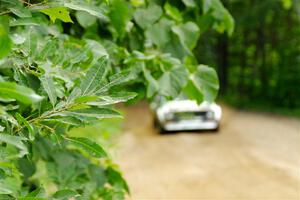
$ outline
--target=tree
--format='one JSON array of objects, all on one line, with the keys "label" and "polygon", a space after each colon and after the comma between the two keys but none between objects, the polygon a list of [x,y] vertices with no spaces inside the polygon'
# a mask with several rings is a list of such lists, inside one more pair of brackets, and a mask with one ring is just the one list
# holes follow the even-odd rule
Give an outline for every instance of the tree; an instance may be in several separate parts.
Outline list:
[{"label": "tree", "polygon": [[70,137],[67,132],[74,128],[94,123],[106,118],[121,117],[119,113],[113,109],[113,105],[130,100],[143,98],[154,99],[157,95],[169,99],[177,97],[182,92],[198,101],[206,100],[213,101],[217,94],[218,80],[215,71],[204,65],[198,65],[192,51],[196,45],[201,33],[205,31],[202,27],[212,26],[222,32],[227,31],[231,34],[233,27],[233,19],[218,0],[208,1],[154,1],[133,0],[129,2],[124,0],[103,1],[99,0],[86,1],[82,0],[48,1],[2,0],[0,6],[0,132],[0,199],[67,199],[72,197],[82,199],[124,199],[125,193],[129,193],[128,186],[104,147],[85,137]]}]

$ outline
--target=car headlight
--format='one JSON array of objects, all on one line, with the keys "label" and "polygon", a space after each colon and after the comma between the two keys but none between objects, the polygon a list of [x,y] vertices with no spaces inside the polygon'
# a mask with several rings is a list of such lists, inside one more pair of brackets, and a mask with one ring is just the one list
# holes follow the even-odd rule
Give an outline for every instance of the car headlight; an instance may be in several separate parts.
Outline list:
[{"label": "car headlight", "polygon": [[214,112],[210,111],[208,113],[207,111],[206,118],[209,119],[214,119]]},{"label": "car headlight", "polygon": [[172,120],[174,116],[173,113],[166,113],[165,116],[166,121],[171,121]]}]

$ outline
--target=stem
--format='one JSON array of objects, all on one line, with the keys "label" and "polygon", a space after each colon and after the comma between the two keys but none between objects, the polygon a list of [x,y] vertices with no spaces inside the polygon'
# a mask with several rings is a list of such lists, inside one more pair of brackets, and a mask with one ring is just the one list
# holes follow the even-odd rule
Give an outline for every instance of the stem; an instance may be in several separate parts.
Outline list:
[{"label": "stem", "polygon": [[3,15],[11,13],[12,12],[8,10],[3,12],[2,13],[1,11],[0,16]]},{"label": "stem", "polygon": [[[41,120],[49,118],[51,115],[65,111],[72,108],[75,105],[73,104],[66,104],[66,106],[60,109],[56,110],[54,109],[45,115],[41,115],[28,121],[30,123],[34,124],[40,121]],[[20,132],[24,127],[25,129],[25,126],[19,126],[17,130],[16,129],[16,133]],[[42,126],[44,126],[43,124]],[[48,128],[50,128],[49,126]]]}]

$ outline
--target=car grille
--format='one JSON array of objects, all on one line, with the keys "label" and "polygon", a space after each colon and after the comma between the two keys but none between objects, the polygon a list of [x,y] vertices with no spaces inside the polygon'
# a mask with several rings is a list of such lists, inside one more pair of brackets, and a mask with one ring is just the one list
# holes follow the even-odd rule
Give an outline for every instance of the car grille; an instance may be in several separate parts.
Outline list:
[{"label": "car grille", "polygon": [[187,120],[200,119],[204,120],[208,118],[209,115],[210,117],[210,112],[206,111],[199,111],[195,112],[178,112],[173,114],[173,120],[177,121],[178,120]]}]

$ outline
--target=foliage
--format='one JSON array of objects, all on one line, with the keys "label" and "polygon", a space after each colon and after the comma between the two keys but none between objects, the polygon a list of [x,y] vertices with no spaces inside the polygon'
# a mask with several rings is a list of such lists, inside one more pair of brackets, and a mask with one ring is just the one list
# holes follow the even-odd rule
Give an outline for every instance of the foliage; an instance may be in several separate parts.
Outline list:
[{"label": "foliage", "polygon": [[112,106],[118,103],[146,97],[152,101],[157,95],[167,99],[175,98],[183,93],[199,101],[205,100],[213,101],[217,94],[218,80],[215,71],[204,65],[197,66],[193,51],[201,34],[210,26],[218,31],[232,33],[233,21],[230,15],[218,0],[204,1],[147,1],[137,0],[128,2],[123,0],[99,1],[70,0],[62,1],[45,1],[1,0],[0,5],[0,156],[0,199],[100,199],[124,199],[125,193],[129,193],[129,189],[121,174],[111,160],[110,155],[103,147],[87,137],[72,137],[69,132],[72,129],[95,123],[105,118],[122,117]]},{"label": "foliage", "polygon": [[300,29],[299,10],[300,6],[299,1],[285,0],[267,0],[261,1],[257,0],[253,1],[245,0],[224,0],[228,8],[236,20],[236,29],[234,34],[229,38],[225,36],[211,37],[201,42],[197,48],[199,52],[199,57],[205,63],[216,66],[219,73],[221,89],[223,90],[224,97],[232,102],[236,105],[244,107],[254,107],[265,108],[268,110],[280,109],[293,111],[300,107],[300,81],[299,77],[300,69],[300,51],[299,47],[300,43],[299,37]]}]

